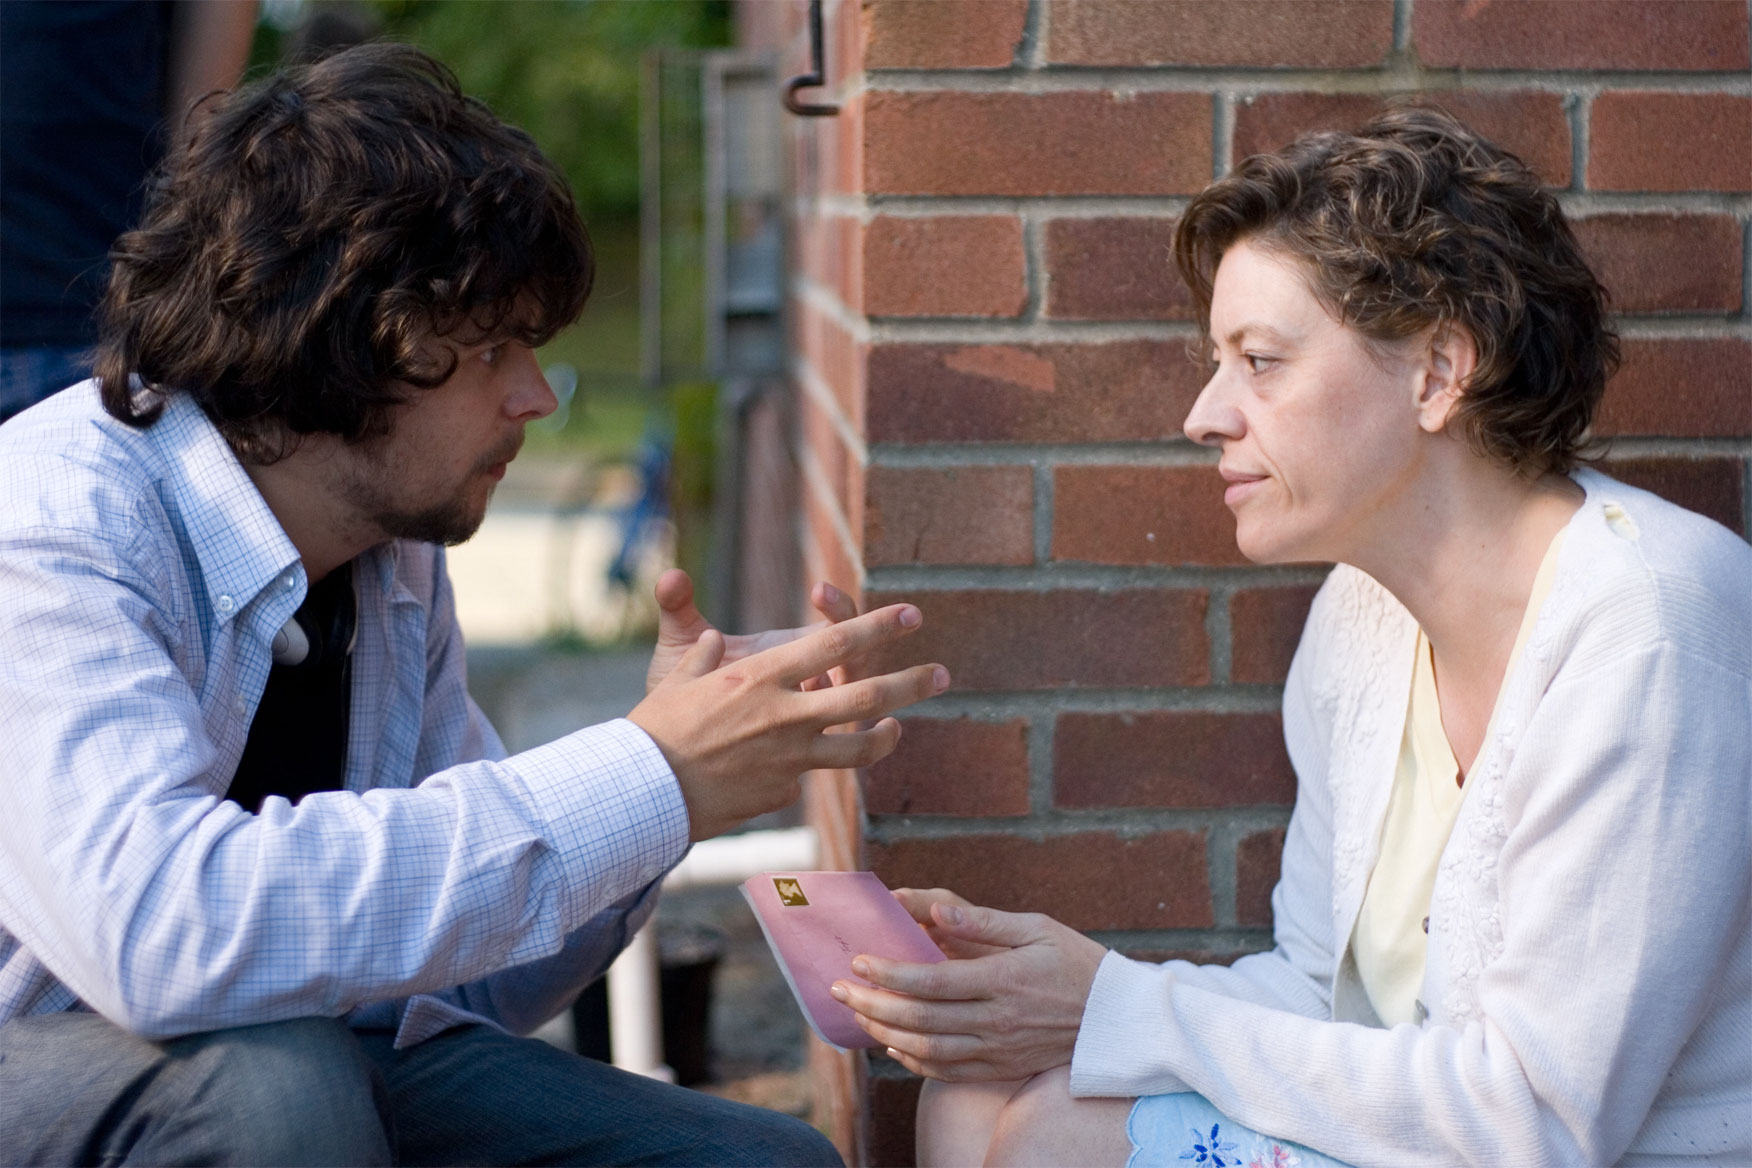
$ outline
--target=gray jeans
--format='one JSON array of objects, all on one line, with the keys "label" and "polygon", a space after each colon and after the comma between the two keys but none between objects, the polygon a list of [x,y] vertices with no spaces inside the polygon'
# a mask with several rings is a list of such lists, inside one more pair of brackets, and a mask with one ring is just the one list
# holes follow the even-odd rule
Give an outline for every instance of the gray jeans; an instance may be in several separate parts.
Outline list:
[{"label": "gray jeans", "polygon": [[388,1031],[352,1031],[336,1019],[314,1018],[223,1030],[158,1043],[139,1038],[90,1013],[59,1013],[17,1019],[0,1027],[0,1165],[132,1164],[231,1165],[641,1164],[788,1165],[840,1163],[831,1144],[801,1121],[644,1078],[482,1025],[456,1028],[400,1052]]}]

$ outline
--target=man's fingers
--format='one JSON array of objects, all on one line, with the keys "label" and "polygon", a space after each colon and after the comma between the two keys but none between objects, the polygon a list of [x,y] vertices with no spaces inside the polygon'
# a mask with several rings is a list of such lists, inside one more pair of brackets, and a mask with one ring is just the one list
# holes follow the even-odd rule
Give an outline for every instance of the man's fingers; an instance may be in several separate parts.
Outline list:
[{"label": "man's fingers", "polygon": [[659,610],[659,638],[668,641],[690,641],[697,636],[700,627],[709,625],[694,603],[694,589],[689,575],[681,569],[671,569],[660,576],[654,588],[654,594]]},{"label": "man's fingers", "polygon": [[828,725],[870,721],[893,711],[934,696],[948,688],[950,678],[945,668],[935,664],[916,666],[898,672],[865,679],[818,692],[811,700],[818,716]]},{"label": "man's fingers", "polygon": [[818,735],[811,745],[809,768],[814,769],[856,769],[870,766],[891,754],[901,737],[900,722],[886,717],[869,730]]},{"label": "man's fingers", "polygon": [[812,606],[830,622],[836,623],[852,619],[859,615],[857,606],[850,596],[829,583],[823,581],[817,583],[811,591],[810,597]]},{"label": "man's fingers", "polygon": [[865,654],[877,647],[914,631],[922,624],[922,613],[910,604],[897,604],[848,620],[830,625],[790,643],[767,650],[748,659],[751,664],[758,661],[783,687],[794,688],[806,680]]},{"label": "man's fingers", "polygon": [[681,680],[702,677],[717,668],[724,654],[725,642],[723,634],[712,628],[707,628],[677,663],[670,675],[670,679]]}]

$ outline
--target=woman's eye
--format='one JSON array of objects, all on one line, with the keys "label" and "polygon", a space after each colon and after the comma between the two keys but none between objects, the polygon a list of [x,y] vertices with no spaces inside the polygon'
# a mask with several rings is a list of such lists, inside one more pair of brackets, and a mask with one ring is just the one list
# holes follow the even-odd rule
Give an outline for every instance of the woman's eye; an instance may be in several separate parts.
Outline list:
[{"label": "woman's eye", "polygon": [[1244,358],[1252,372],[1256,374],[1264,372],[1270,363],[1272,359],[1255,354],[1244,354]]}]

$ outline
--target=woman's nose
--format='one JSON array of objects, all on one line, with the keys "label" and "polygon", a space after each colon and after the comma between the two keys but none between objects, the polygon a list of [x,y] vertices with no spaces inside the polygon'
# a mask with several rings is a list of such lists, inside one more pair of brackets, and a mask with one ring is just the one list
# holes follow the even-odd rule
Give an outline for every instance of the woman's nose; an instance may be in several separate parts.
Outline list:
[{"label": "woman's nose", "polygon": [[1203,445],[1216,445],[1223,441],[1240,438],[1246,426],[1240,412],[1229,400],[1225,392],[1223,372],[1219,370],[1213,375],[1200,392],[1183,424],[1183,431],[1190,440]]}]

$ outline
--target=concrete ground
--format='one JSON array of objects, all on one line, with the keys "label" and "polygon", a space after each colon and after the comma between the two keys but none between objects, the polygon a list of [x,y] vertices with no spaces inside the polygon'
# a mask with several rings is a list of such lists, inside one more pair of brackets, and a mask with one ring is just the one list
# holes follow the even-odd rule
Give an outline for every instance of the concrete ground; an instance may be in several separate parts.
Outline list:
[{"label": "concrete ground", "polygon": [[[580,648],[581,641],[619,631],[630,619],[626,598],[605,584],[605,567],[620,544],[613,511],[637,486],[616,474],[594,474],[574,464],[517,461],[502,485],[479,534],[449,554],[460,619],[469,645],[470,690],[513,753],[549,741],[580,727],[623,716],[643,697],[649,645],[596,650]],[[686,889],[666,896],[657,913],[660,932],[703,923],[722,931],[727,944],[716,974],[708,1042],[712,1080],[704,1090],[798,1115],[806,1115],[810,1099],[804,1075],[803,1020],[751,914],[735,887]],[[575,1045],[570,1016],[561,1016],[544,1028],[540,1036],[568,1049]]]}]

